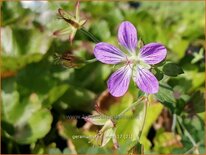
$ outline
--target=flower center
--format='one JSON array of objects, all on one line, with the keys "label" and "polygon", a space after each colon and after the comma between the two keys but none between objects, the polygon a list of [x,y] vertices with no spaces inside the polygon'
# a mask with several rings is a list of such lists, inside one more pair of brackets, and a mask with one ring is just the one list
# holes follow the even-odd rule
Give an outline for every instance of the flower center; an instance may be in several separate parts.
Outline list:
[{"label": "flower center", "polygon": [[134,65],[140,63],[140,61],[136,55],[132,55],[126,58],[126,64],[133,64]]},{"label": "flower center", "polygon": [[152,67],[148,64],[147,64],[136,55],[131,55],[131,56],[126,58],[126,65],[135,66],[135,65],[140,66],[142,66],[144,68],[149,69]]}]

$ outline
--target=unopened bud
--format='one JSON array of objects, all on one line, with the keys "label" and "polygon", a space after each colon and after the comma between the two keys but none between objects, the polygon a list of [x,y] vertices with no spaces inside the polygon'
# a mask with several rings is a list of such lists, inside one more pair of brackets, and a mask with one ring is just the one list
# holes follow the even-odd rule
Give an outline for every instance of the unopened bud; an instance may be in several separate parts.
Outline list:
[{"label": "unopened bud", "polygon": [[139,50],[140,49],[144,46],[144,42],[140,39],[139,38],[138,45]]}]

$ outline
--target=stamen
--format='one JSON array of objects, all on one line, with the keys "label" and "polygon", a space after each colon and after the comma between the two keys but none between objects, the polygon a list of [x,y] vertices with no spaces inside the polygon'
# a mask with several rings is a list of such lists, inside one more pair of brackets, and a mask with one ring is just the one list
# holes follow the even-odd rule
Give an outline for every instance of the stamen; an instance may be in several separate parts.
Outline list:
[{"label": "stamen", "polygon": [[125,67],[127,67],[129,64],[129,66],[132,70],[132,64],[134,63],[133,60],[129,60],[127,56],[126,57],[126,63]]}]

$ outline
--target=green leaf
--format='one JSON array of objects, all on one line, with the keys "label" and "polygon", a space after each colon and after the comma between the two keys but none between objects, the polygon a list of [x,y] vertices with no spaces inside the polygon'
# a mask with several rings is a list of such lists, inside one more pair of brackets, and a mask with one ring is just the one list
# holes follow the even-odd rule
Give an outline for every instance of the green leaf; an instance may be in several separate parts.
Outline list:
[{"label": "green leaf", "polygon": [[185,71],[184,75],[186,76],[183,76],[187,79],[191,80],[192,82],[192,87],[188,90],[194,90],[198,88],[199,87],[204,84],[205,80],[205,72],[200,72],[192,70],[190,71]]},{"label": "green leaf", "polygon": [[183,39],[179,37],[181,36],[176,36],[178,37],[175,37],[169,41],[169,48],[173,49],[174,50],[174,54],[178,57],[180,58],[184,57],[185,52],[188,47],[189,43],[189,42],[190,41],[186,40]]},{"label": "green leaf", "polygon": [[154,140],[154,144],[155,144],[154,150],[163,154],[167,154],[171,152],[174,148],[178,148],[182,146],[182,144],[180,142],[180,136],[171,132],[164,132],[164,131],[160,129],[157,133],[157,135]]},{"label": "green leaf", "polygon": [[178,115],[180,115],[184,110],[184,109],[186,102],[182,99],[178,99],[176,105],[175,113]]},{"label": "green leaf", "polygon": [[[94,99],[96,95],[92,92],[87,89],[86,89],[79,87],[75,87],[71,85],[67,84],[68,85],[64,87],[67,89],[63,95],[59,98],[59,102],[55,103],[54,107],[61,107],[63,109],[72,109],[72,110],[76,109],[84,111],[88,111],[92,108],[90,107],[93,103],[92,102]],[[69,88],[66,88],[67,87]]]},{"label": "green leaf", "polygon": [[[93,63],[86,65],[83,67],[79,69],[74,71],[75,72],[74,75],[75,79],[71,78],[72,82],[72,84],[76,84],[78,86],[86,88],[95,92],[101,92],[106,89],[105,80],[107,80],[108,77],[111,72],[111,66],[105,65],[100,64],[99,62],[94,62],[96,63]],[[85,78],[86,77],[88,78]]]},{"label": "green leaf", "polygon": [[[128,111],[121,119],[119,119],[117,123],[119,128],[117,130],[117,135],[119,135],[118,140],[120,147],[124,144],[125,140],[126,139],[130,141],[134,141],[138,139],[139,139],[139,132],[140,132],[143,120],[143,112],[144,104],[145,103],[141,102],[135,108],[133,112],[132,111]],[[127,124],[126,126],[124,125]]]},{"label": "green leaf", "polygon": [[61,150],[58,148],[49,148],[48,153],[49,154],[62,154]]},{"label": "green leaf", "polygon": [[194,57],[191,62],[193,64],[198,62],[199,61],[204,59],[204,50],[205,49],[201,48],[198,53],[194,53],[194,55],[193,53]]},{"label": "green leaf", "polygon": [[8,124],[12,125],[15,131],[14,133],[13,133],[8,130],[4,130],[7,132],[11,134],[12,135],[8,135],[10,138],[21,144],[30,144],[37,141],[37,139],[44,137],[49,131],[51,127],[52,120],[52,116],[50,112],[46,109],[42,108],[41,110],[41,104],[39,98],[36,94],[31,94],[27,100],[27,98],[20,102],[19,95],[18,91],[14,91],[14,92],[10,94],[5,92],[2,92],[3,105],[2,104],[3,110],[3,116],[2,116],[4,121],[7,125],[8,127]]},{"label": "green leaf", "polygon": [[43,55],[39,53],[34,53],[32,54],[24,55],[20,57],[6,56],[3,55],[2,58],[2,67],[1,72],[5,72],[12,71],[17,71],[29,64],[31,63],[38,62],[43,58]]},{"label": "green leaf", "polygon": [[160,103],[150,103],[150,106],[148,106],[147,115],[146,117],[144,129],[143,128],[142,135],[140,141],[141,145],[142,143],[144,147],[144,150],[149,150],[150,146],[151,148],[151,143],[148,139],[147,136],[151,127],[153,124],[157,119],[161,113],[163,109],[163,105]]},{"label": "green leaf", "polygon": [[45,136],[49,131],[51,127],[52,120],[52,116],[50,112],[46,109],[40,109],[40,110],[32,114],[32,115],[24,125],[17,127],[16,132],[16,133],[13,138],[17,143],[24,144],[30,144],[37,141],[39,139]]},{"label": "green leaf", "polygon": [[144,146],[138,142],[127,152],[130,154],[143,154],[144,152]]},{"label": "green leaf", "polygon": [[155,96],[159,102],[163,104],[163,105],[167,107],[173,112],[174,112],[175,107],[174,107],[176,102],[174,97],[172,88],[168,85],[164,84],[165,85],[161,84],[160,83],[159,92],[155,94]]},{"label": "green leaf", "polygon": [[3,91],[2,94],[2,114],[3,120],[7,121],[8,123],[13,124],[17,121],[22,113],[22,110],[20,108],[16,108],[19,106],[19,93],[16,91],[15,91],[11,93],[7,93]]},{"label": "green leaf", "polygon": [[13,125],[5,121],[1,121],[1,126],[3,130],[7,131],[8,134],[13,135],[14,135],[15,131],[15,129]]},{"label": "green leaf", "polygon": [[108,24],[105,20],[101,20],[97,22],[93,24],[92,23],[91,29],[90,31],[98,38],[103,41],[106,41],[111,35]]},{"label": "green leaf", "polygon": [[184,73],[183,69],[176,64],[174,63],[166,63],[163,67],[162,71],[163,71],[164,74],[170,76],[174,77],[180,74],[183,74]]},{"label": "green leaf", "polygon": [[188,103],[187,105],[187,109],[186,111],[190,113],[195,113],[193,112],[198,113],[200,113],[205,111],[205,104],[204,93],[203,93],[199,91],[195,92],[194,94],[192,94],[191,98]]},{"label": "green leaf", "polygon": [[113,99],[109,100],[106,100],[107,102],[101,104],[108,104],[110,106],[107,111],[104,112],[109,116],[114,116],[114,117],[116,116],[126,108],[133,103],[134,98],[133,95],[132,96],[129,92],[127,93],[122,97],[117,99],[116,100],[113,96]]},{"label": "green leaf", "polygon": [[[46,53],[46,52],[48,49],[51,42],[51,38],[48,38],[47,34],[45,33],[43,33],[37,29],[33,29],[29,28],[25,29],[26,28],[12,27],[6,27],[2,29],[2,38],[4,38],[2,41],[2,48],[5,55],[10,56],[14,56],[18,57],[27,54],[25,55],[36,53],[42,53],[40,54]],[[8,43],[9,41],[9,45]]]},{"label": "green leaf", "polygon": [[72,154],[72,151],[70,149],[66,148],[63,150],[63,154]]},{"label": "green leaf", "polygon": [[151,70],[152,72],[158,80],[159,81],[163,79],[164,75],[161,70],[158,69],[158,68],[154,68]]},{"label": "green leaf", "polygon": [[52,88],[48,93],[46,98],[43,102],[43,106],[46,107],[51,107],[51,105],[55,102],[62,96],[63,96],[68,89],[69,87],[69,85],[65,84],[63,84]]},{"label": "green leaf", "polygon": [[[58,122],[57,127],[58,127],[58,131],[61,136],[67,140],[70,139],[72,142],[76,147],[77,154],[78,153],[83,153],[85,152],[85,148],[88,148],[89,146],[88,139],[84,138],[85,134],[83,133],[82,129],[78,129],[73,125],[69,122],[68,121],[64,121],[62,122]],[[81,135],[83,138],[80,138]],[[79,147],[80,146],[82,147]]]},{"label": "green leaf", "polygon": [[20,19],[21,21],[23,18],[24,17],[29,14],[29,10],[24,9],[21,4],[20,2],[16,2],[12,3],[13,2],[8,2],[4,1],[6,2],[2,2],[1,6],[2,10],[2,26],[3,26],[14,23],[18,23]]}]

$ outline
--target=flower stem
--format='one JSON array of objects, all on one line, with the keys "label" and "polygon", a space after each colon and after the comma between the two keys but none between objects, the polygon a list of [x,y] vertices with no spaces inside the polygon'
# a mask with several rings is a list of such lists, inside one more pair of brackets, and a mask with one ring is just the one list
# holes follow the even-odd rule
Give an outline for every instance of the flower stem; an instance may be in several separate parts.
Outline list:
[{"label": "flower stem", "polygon": [[194,146],[186,152],[183,154],[189,154],[193,151],[196,151],[197,149],[197,147],[194,147]]},{"label": "flower stem", "polygon": [[79,30],[90,38],[95,42],[93,43],[97,43],[100,42],[94,35],[82,27],[80,30],[79,28]]},{"label": "flower stem", "polygon": [[139,98],[136,102],[133,103],[125,109],[118,115],[117,119],[121,118],[125,113],[132,109],[140,103],[140,101],[141,101],[145,98],[143,97]]},{"label": "flower stem", "polygon": [[172,129],[171,127],[171,129],[174,134],[175,132],[176,122],[177,118],[176,114],[173,114]]},{"label": "flower stem", "polygon": [[97,59],[96,58],[92,58],[94,59],[86,60],[86,62],[87,64],[92,63],[97,61]]},{"label": "flower stem", "polygon": [[179,119],[177,119],[177,121],[184,131],[185,134],[189,139],[193,145],[194,148],[194,152],[195,154],[199,154],[198,145],[195,141],[191,135],[182,123],[181,124]]},{"label": "flower stem", "polygon": [[147,112],[148,106],[148,95],[146,98],[146,101],[144,105],[144,112],[143,121],[140,132],[139,133],[139,140],[141,138],[143,130],[145,125]]}]

